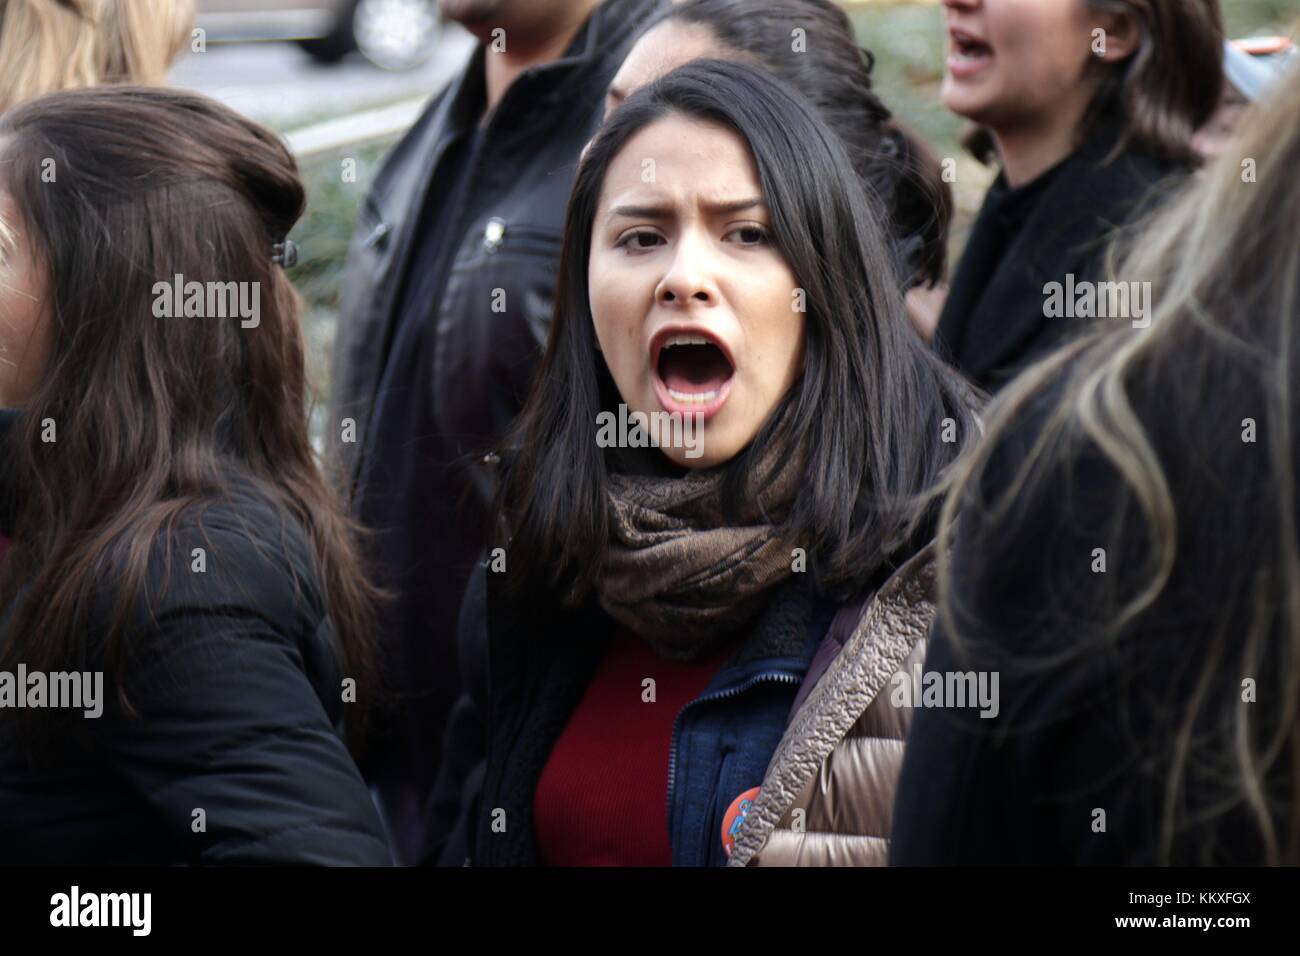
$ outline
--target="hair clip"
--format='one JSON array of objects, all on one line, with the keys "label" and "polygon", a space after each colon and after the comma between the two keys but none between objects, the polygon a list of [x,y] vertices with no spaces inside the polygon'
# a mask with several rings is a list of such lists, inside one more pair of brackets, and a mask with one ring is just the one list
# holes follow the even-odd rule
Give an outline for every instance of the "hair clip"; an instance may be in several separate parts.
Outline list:
[{"label": "hair clip", "polygon": [[272,261],[286,268],[290,268],[297,264],[299,258],[298,253],[298,248],[292,240],[286,239],[284,241],[272,244]]}]

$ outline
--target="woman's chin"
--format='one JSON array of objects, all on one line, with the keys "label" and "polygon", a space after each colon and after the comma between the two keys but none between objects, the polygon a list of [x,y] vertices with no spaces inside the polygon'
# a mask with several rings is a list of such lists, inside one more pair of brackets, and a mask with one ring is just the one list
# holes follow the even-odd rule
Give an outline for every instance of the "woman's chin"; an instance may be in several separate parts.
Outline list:
[{"label": "woman's chin", "polygon": [[984,112],[982,101],[983,97],[975,95],[969,84],[954,80],[950,75],[945,74],[940,93],[941,102],[949,112],[975,123],[982,123]]},{"label": "woman's chin", "polygon": [[709,469],[724,465],[736,457],[748,445],[748,440],[743,440],[723,423],[711,422],[693,436],[693,441],[690,445],[665,448],[660,449],[679,467],[693,471]]},{"label": "woman's chin", "polygon": [[714,456],[705,454],[698,457],[689,457],[685,454],[683,449],[676,448],[660,450],[666,456],[679,468],[689,471],[700,471],[709,469],[725,463],[731,456]]}]

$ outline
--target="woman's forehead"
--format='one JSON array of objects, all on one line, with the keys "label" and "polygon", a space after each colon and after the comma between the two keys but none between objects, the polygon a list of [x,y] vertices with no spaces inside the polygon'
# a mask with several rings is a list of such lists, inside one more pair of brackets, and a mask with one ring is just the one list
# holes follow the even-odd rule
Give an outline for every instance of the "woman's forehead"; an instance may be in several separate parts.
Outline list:
[{"label": "woman's forehead", "polygon": [[726,126],[677,114],[672,114],[649,124],[631,137],[611,160],[604,178],[600,206],[627,201],[627,195],[657,195],[662,198],[687,196],[698,197],[715,203],[735,200],[742,193],[749,195],[761,194],[757,167],[748,144],[741,135]]}]

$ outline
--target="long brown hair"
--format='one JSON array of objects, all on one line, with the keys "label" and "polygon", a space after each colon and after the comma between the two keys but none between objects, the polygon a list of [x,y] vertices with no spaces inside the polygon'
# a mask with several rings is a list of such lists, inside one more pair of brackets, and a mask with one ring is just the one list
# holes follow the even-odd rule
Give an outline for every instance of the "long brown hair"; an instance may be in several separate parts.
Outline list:
[{"label": "long brown hair", "polygon": [[1096,64],[1104,73],[1084,122],[1085,127],[1113,116],[1120,119],[1123,131],[1117,152],[1132,143],[1161,158],[1189,165],[1199,165],[1199,158],[1191,146],[1192,135],[1217,109],[1223,82],[1222,62],[1225,33],[1219,0],[1085,0],[1093,12],[1125,15],[1133,21],[1140,38],[1135,52],[1119,64]]},{"label": "long brown hair", "polygon": [[[1296,499],[1300,442],[1300,243],[1300,194],[1293,173],[1300,165],[1300,82],[1299,78],[1248,117],[1237,142],[1143,232],[1117,273],[1122,280],[1151,282],[1154,298],[1148,327],[1100,330],[1027,371],[999,395],[979,449],[955,475],[940,525],[941,551],[951,543],[976,560],[940,565],[941,612],[956,646],[967,650],[988,641],[1010,648],[1028,631],[1067,637],[1062,658],[1036,662],[1050,669],[1122,655],[1130,674],[1144,653],[1170,650],[1187,664],[1177,676],[1165,669],[1148,689],[1163,696],[1168,721],[1139,741],[1143,757],[1163,774],[1158,852],[1162,862],[1203,862],[1232,825],[1237,854],[1256,853],[1258,863],[1300,863],[1300,504]],[[1086,524],[1113,565],[1110,574],[1090,573],[1087,554],[1062,556],[1043,543],[1061,530]],[[1083,512],[1073,487],[1086,466],[1088,475],[1107,474],[1105,517]],[[998,581],[1031,579],[1048,587],[1028,608],[1001,607]],[[1013,453],[1012,481],[986,488],[989,466]],[[1247,678],[1258,684],[1257,699],[1244,692]],[[1023,422],[1042,422],[1026,438]]]},{"label": "long brown hair", "polygon": [[[200,94],[121,85],[51,94],[12,110],[0,120],[0,182],[13,198],[23,232],[46,275],[49,366],[24,409],[6,469],[21,496],[10,555],[0,568],[0,609],[14,605],[2,658],[52,672],[85,660],[84,625],[97,584],[116,582],[106,650],[109,669],[121,675],[129,612],[145,586],[149,553],[183,515],[230,492],[232,475],[247,481],[306,532],[342,651],[342,672],[363,687],[372,683],[373,589],[363,574],[351,524],[322,476],[309,440],[300,299],[272,252],[304,211],[304,191],[294,160],[277,136]],[[154,286],[179,274],[187,281],[260,284],[260,325],[245,329],[242,318],[158,318]],[[346,713],[354,744],[366,717],[364,689]],[[42,421],[56,422],[57,444],[42,443]]]}]

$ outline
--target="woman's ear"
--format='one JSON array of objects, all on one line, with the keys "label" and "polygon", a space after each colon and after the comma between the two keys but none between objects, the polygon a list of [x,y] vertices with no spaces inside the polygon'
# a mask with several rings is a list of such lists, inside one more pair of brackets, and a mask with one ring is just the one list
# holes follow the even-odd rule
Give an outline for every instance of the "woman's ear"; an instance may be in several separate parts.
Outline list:
[{"label": "woman's ear", "polygon": [[1141,27],[1132,13],[1123,12],[1106,15],[1092,32],[1092,52],[1099,59],[1108,63],[1116,63],[1124,61],[1133,55],[1139,47],[1142,37]]}]

